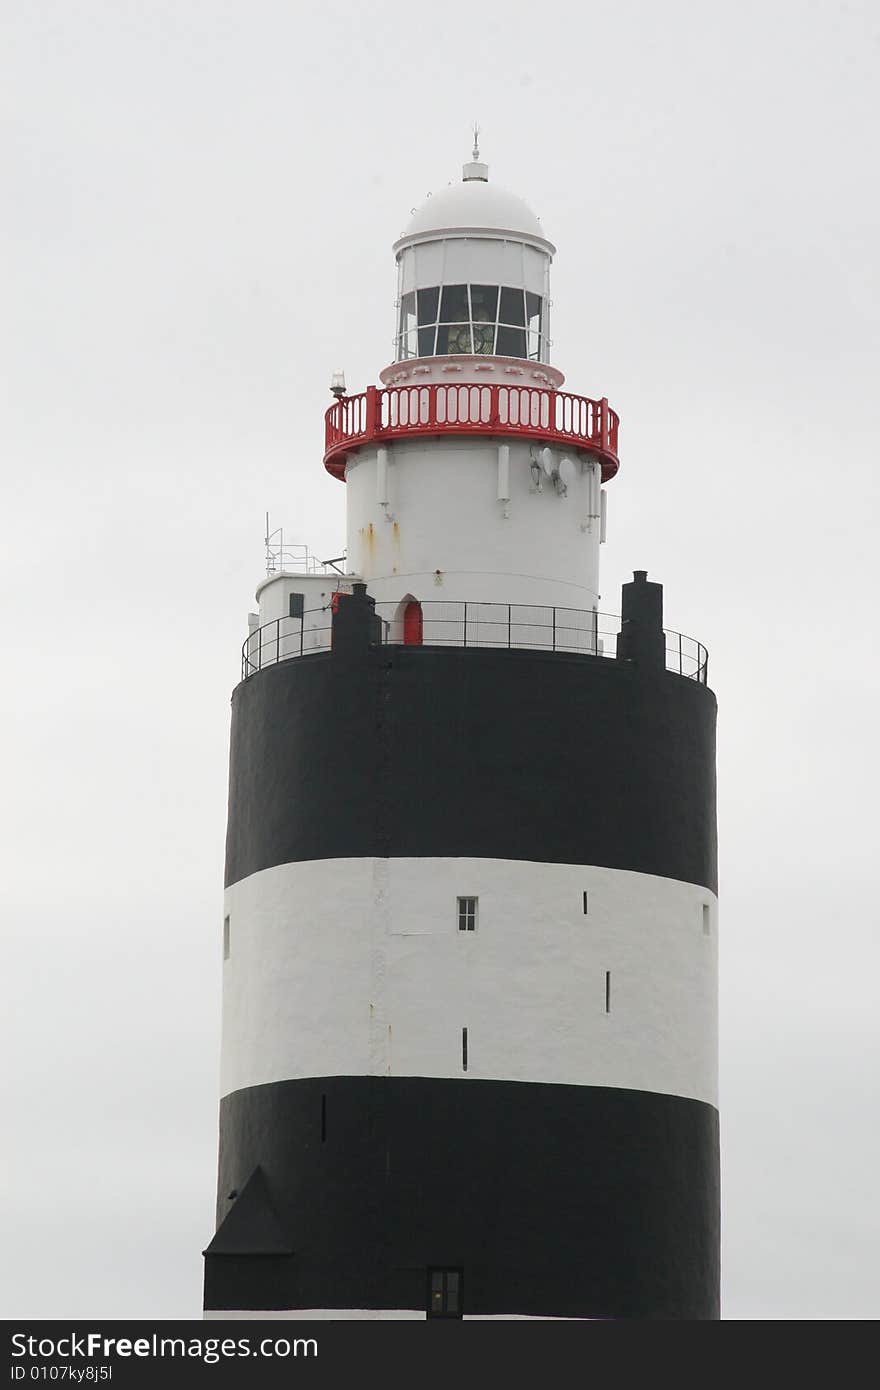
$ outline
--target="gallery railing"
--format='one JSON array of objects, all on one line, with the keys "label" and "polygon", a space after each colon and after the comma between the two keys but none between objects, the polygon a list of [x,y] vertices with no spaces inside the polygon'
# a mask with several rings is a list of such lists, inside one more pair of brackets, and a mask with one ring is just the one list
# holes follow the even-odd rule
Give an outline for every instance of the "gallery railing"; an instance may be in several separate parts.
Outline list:
[{"label": "gallery railing", "polygon": [[[466,648],[501,648],[570,653],[616,659],[621,617],[589,610],[503,603],[441,600],[421,603],[421,621],[417,630],[405,621],[403,604],[376,602],[380,641],[390,645],[452,646]],[[302,617],[281,617],[251,631],[242,648],[242,680],[276,663],[332,647],[332,614],[330,605],[305,612]],[[666,669],[706,685],[709,652],[699,641],[678,632],[664,628]]]}]

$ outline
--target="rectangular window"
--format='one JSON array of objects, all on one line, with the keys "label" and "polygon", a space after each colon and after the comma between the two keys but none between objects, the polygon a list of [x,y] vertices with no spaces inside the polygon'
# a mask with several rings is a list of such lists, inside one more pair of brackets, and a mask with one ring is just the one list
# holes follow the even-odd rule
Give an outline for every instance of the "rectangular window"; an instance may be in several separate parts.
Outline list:
[{"label": "rectangular window", "polygon": [[445,285],[442,289],[440,312],[440,322],[449,324],[469,321],[468,287],[462,283],[461,285]]},{"label": "rectangular window", "polygon": [[529,357],[533,360],[539,360],[541,347],[541,300],[539,296],[526,291],[526,309],[528,325],[528,345]]},{"label": "rectangular window", "polygon": [[400,307],[399,352],[400,359],[416,355],[416,308],[415,295],[412,291],[402,296]]},{"label": "rectangular window", "polygon": [[584,890],[583,895],[583,912],[586,916],[588,913],[588,894],[586,890]]},{"label": "rectangular window", "polygon": [[468,1031],[467,1027],[462,1027],[462,1068],[465,1073],[468,1069]]},{"label": "rectangular window", "polygon": [[404,335],[416,327],[416,306],[414,293],[410,292],[402,296],[400,304],[400,335]]},{"label": "rectangular window", "polygon": [[302,619],[304,614],[304,594],[292,592],[289,596],[289,615],[291,618]]},{"label": "rectangular window", "polygon": [[526,290],[525,298],[526,300],[526,310],[529,330],[537,335],[541,333],[541,300],[540,296]]},{"label": "rectangular window", "polygon": [[525,327],[524,292],[520,289],[516,289],[501,287],[499,321],[503,324],[520,326]]},{"label": "rectangular window", "polygon": [[463,1269],[450,1269],[428,1268],[426,1317],[463,1318]]},{"label": "rectangular window", "polygon": [[471,328],[469,323],[457,323],[446,325],[442,324],[437,328],[436,355],[470,354],[472,350]]},{"label": "rectangular window", "polygon": [[703,904],[702,909],[702,925],[704,935],[709,936],[711,931],[710,918],[710,908],[708,904]]},{"label": "rectangular window", "polygon": [[471,314],[472,320],[476,323],[484,323],[495,324],[497,316],[497,308],[499,291],[497,286],[471,285],[470,289],[472,310]]},{"label": "rectangular window", "polygon": [[228,959],[230,955],[230,918],[228,915],[224,917],[223,932],[223,958]]},{"label": "rectangular window", "polygon": [[477,919],[477,909],[478,899],[474,897],[459,897],[457,901],[458,931],[475,931]]},{"label": "rectangular window", "polygon": [[417,290],[418,312],[418,321],[419,327],[435,323],[438,316],[439,294],[439,286]]},{"label": "rectangular window", "polygon": [[609,1015],[611,1011],[611,972],[607,970],[605,977],[605,1010]]},{"label": "rectangular window", "polygon": [[503,326],[499,326],[497,334],[496,354],[501,356],[526,358],[526,334],[524,330]]},{"label": "rectangular window", "polygon": [[477,322],[472,325],[473,341],[473,350],[476,355],[493,355],[496,329],[494,323],[485,323]]}]

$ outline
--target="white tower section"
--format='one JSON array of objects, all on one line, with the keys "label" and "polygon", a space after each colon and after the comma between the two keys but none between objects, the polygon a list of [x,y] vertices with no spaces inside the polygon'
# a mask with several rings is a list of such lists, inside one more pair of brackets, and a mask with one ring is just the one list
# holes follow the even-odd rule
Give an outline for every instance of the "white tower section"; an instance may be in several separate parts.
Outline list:
[{"label": "white tower section", "polygon": [[549,424],[548,411],[595,405],[557,391],[565,378],[549,364],[549,274],[554,250],[536,217],[522,200],[491,183],[476,150],[474,161],[464,166],[462,181],[430,197],[395,244],[399,290],[395,362],[381,372],[386,422],[437,419],[438,429],[364,444],[346,457],[348,564],[380,603],[455,601],[486,602],[593,610],[598,602],[602,461],[594,451],[578,447],[578,438],[541,440],[518,426]]}]

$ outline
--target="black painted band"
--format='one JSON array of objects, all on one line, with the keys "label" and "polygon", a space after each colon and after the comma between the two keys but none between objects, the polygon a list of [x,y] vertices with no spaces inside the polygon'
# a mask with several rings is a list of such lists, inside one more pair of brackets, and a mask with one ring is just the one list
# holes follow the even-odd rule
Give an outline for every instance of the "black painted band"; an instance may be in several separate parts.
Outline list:
[{"label": "black painted band", "polygon": [[[717,1318],[719,1271],[718,1116],[713,1106],[684,1098],[620,1089],[454,1079],[334,1077],[276,1083],[235,1092],[222,1101],[218,1233],[206,1255],[205,1308],[271,1310],[306,1308],[424,1309],[426,1269],[433,1267],[464,1270],[467,1313],[600,1318]],[[259,1180],[243,1190],[258,1166]]]},{"label": "black painted band", "polygon": [[594,865],[645,872],[717,889],[715,802],[715,697],[695,681],[621,661],[567,654],[483,649],[376,647],[357,653],[322,653],[284,662],[247,679],[233,693],[226,884],[285,862],[338,857],[485,857]]}]

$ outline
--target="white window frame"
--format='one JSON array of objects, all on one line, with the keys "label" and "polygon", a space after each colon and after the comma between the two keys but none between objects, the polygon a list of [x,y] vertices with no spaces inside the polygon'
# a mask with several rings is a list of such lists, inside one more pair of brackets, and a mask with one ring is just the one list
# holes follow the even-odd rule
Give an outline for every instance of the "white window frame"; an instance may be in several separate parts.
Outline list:
[{"label": "white window frame", "polygon": [[[465,934],[474,933],[478,927],[479,899],[477,895],[467,894],[457,896],[456,922],[458,931]],[[473,904],[472,910],[462,905]],[[472,921],[472,925],[467,925],[468,921]]]}]

